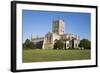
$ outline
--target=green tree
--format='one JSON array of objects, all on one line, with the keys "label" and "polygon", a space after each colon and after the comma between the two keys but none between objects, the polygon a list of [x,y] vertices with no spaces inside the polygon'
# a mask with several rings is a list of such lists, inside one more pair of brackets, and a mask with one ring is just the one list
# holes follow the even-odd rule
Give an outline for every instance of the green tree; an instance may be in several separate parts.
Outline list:
[{"label": "green tree", "polygon": [[54,45],[54,49],[63,49],[64,47],[64,41],[62,40],[56,40]]},{"label": "green tree", "polygon": [[34,47],[34,43],[32,42],[28,39],[26,39],[23,45],[23,48],[26,49],[33,49]]},{"label": "green tree", "polygon": [[36,48],[33,42],[31,42],[30,41],[29,48],[33,49],[37,49]]},{"label": "green tree", "polygon": [[57,49],[57,44],[58,40],[56,38],[53,48],[56,49]]},{"label": "green tree", "polygon": [[85,49],[91,49],[91,42],[87,39],[82,39],[80,42],[79,46],[84,48]]},{"label": "green tree", "polygon": [[29,48],[30,40],[28,39],[26,39],[23,45],[24,48]]}]

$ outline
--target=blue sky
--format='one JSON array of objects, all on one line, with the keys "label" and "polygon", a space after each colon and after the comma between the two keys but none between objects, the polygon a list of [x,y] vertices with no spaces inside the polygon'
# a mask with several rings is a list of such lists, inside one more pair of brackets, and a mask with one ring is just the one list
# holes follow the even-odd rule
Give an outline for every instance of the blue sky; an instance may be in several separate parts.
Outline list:
[{"label": "blue sky", "polygon": [[23,32],[23,41],[25,41],[25,39],[29,38],[29,39],[31,38],[31,34],[35,35],[36,36],[40,37],[44,36],[47,32],[52,31],[52,22],[54,19],[58,19],[59,18],[64,20],[65,22],[65,33],[71,33],[75,35],[79,35],[81,39],[85,38],[90,40],[91,30],[90,32],[91,28],[91,22],[90,18],[91,20],[91,15],[90,13],[86,13],[72,12],[63,12],[47,11],[41,11],[27,10],[23,10],[22,12],[22,16]]}]

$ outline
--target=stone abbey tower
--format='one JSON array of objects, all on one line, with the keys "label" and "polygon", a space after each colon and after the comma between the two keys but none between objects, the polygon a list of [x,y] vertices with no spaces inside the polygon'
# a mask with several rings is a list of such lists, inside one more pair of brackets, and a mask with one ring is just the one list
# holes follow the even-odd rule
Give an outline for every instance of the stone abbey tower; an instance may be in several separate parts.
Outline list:
[{"label": "stone abbey tower", "polygon": [[60,35],[64,34],[64,20],[59,20],[61,19],[57,20],[54,20],[53,23],[52,28],[52,32],[57,34]]}]

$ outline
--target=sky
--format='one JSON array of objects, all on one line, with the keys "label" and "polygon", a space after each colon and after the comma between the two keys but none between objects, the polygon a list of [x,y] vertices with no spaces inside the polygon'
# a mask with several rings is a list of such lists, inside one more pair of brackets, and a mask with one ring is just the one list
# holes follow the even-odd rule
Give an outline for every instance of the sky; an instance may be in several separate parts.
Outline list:
[{"label": "sky", "polygon": [[86,38],[86,39],[90,40],[91,36],[90,37],[91,33],[91,14],[89,13],[84,13],[80,12],[82,13],[76,12],[63,12],[47,11],[43,11],[27,10],[23,10],[22,13],[22,24],[23,30],[22,28],[23,34],[23,43],[27,38],[30,39],[31,37],[31,35],[41,37],[45,36],[46,33],[51,32],[52,32],[52,23],[54,19],[59,19],[59,18],[64,20],[65,26],[65,33],[70,33],[75,35],[79,35],[80,37],[80,39]]}]

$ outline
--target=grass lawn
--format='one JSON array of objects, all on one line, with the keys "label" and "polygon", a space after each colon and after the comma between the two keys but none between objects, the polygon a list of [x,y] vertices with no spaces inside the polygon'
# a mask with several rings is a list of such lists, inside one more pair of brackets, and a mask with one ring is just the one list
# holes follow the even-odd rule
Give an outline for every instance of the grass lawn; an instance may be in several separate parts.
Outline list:
[{"label": "grass lawn", "polygon": [[38,62],[51,61],[62,61],[66,60],[64,61],[69,60],[81,60],[90,59],[91,57],[91,55],[90,50],[23,50],[23,56],[22,54],[23,60],[22,58],[23,62],[28,62],[26,63],[31,62]]}]

